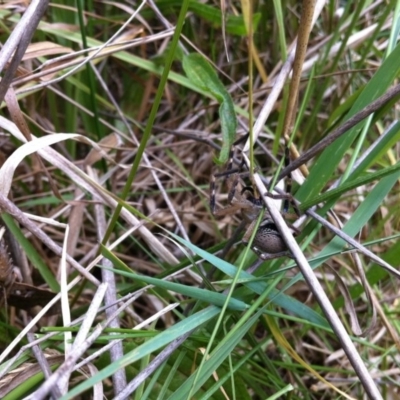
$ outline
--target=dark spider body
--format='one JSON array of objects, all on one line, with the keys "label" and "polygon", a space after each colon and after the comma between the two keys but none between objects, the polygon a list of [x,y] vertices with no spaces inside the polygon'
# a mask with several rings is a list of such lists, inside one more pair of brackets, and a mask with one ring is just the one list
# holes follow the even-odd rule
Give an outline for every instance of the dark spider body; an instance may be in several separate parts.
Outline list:
[{"label": "dark spider body", "polygon": [[[274,258],[289,254],[287,247],[282,237],[270,215],[264,208],[264,203],[261,195],[255,196],[253,187],[242,185],[241,175],[237,172],[231,172],[229,166],[227,171],[223,173],[214,175],[210,185],[210,207],[213,215],[218,216],[231,215],[240,211],[243,219],[248,225],[241,242],[248,244],[255,229],[261,212],[264,213],[263,219],[258,227],[252,243],[252,249],[262,258]],[[215,194],[215,182],[217,177],[226,177],[228,189],[228,206],[218,210],[216,209]],[[283,213],[287,213],[289,206],[289,202],[290,194],[282,195],[275,195],[267,194],[271,197],[277,199],[284,199],[284,204]],[[299,215],[298,208],[292,203],[297,215]],[[297,233],[295,228],[293,228],[295,234]],[[289,164],[286,160],[284,164]]]},{"label": "dark spider body", "polygon": [[259,226],[256,234],[253,241],[253,248],[260,250],[260,253],[275,254],[282,253],[287,251],[287,247],[285,243],[274,222],[270,218],[266,218],[261,222]]}]

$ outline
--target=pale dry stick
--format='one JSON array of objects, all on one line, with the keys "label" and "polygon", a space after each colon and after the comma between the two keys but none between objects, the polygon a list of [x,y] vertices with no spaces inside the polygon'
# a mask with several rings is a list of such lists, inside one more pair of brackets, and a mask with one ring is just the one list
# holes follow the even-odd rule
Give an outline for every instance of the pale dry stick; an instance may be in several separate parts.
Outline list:
[{"label": "pale dry stick", "polygon": [[[67,225],[64,232],[63,251],[59,264],[59,268],[60,272],[59,276],[60,280],[61,306],[62,314],[61,312],[62,322],[63,326],[71,324],[71,312],[68,295],[68,275],[66,259],[66,251],[68,246],[69,232],[69,225]],[[72,346],[71,342],[72,338],[72,332],[65,331],[63,335],[64,345],[64,350],[65,354],[71,353]],[[61,389],[62,393],[65,391]]]},{"label": "pale dry stick", "polygon": [[384,268],[390,273],[400,279],[400,272],[381,258],[376,255],[367,248],[361,244],[353,238],[345,233],[340,229],[330,223],[319,215],[313,210],[308,210],[304,212],[309,215],[314,219],[330,230],[336,235],[345,241],[352,246],[358,251],[374,261],[378,264]]},{"label": "pale dry stick", "polygon": [[[350,318],[351,328],[352,332],[357,336],[367,336],[371,330],[375,328],[376,318],[376,306],[372,300],[372,291],[365,276],[365,272],[362,267],[360,258],[358,253],[352,250],[343,252],[343,254],[349,254],[356,265],[358,272],[358,276],[354,278],[361,284],[364,289],[367,299],[372,310],[371,322],[367,328],[363,331],[362,331],[358,321],[357,314],[355,311],[351,296],[350,296],[346,285],[344,285],[341,278],[333,267],[328,262],[327,265],[333,274],[338,276],[337,277],[336,281],[345,300],[345,306]],[[343,224],[333,211],[329,212],[336,221],[339,228],[335,228],[335,232],[342,232]],[[321,225],[329,229],[332,225],[320,217]],[[318,208],[315,206],[308,210],[307,209],[309,215],[317,215],[313,212]],[[342,239],[348,242],[348,240],[344,238],[348,234],[342,234]],[[305,213],[304,216],[308,216]]]},{"label": "pale dry stick", "polygon": [[[45,12],[48,6],[49,0],[33,0],[28,7],[22,17],[13,30],[10,36],[0,51],[0,72],[2,72],[7,63],[8,65],[7,70],[3,76],[0,85],[0,103],[2,102],[22,59],[42,16]],[[12,54],[11,62],[10,59]]]},{"label": "pale dry stick", "polygon": [[[18,335],[10,345],[0,354],[0,365],[3,361],[19,342],[32,328],[52,306],[54,304],[60,299],[60,292],[48,305],[44,307]],[[140,289],[134,294],[129,294],[123,298],[119,299],[117,303],[124,302],[124,306],[123,304],[114,315],[118,316],[122,312],[139,296],[145,291],[149,289],[150,285]],[[8,364],[2,368],[0,375],[0,380],[9,369],[20,356],[23,352],[30,349],[30,345],[23,346],[13,358],[6,363]],[[109,251],[114,248],[132,234],[132,232],[139,227],[133,227],[120,236],[114,243],[109,246]],[[35,341],[32,345],[39,344],[57,334],[58,333],[51,333]],[[102,256],[97,256],[87,268],[90,270],[97,265],[98,265],[102,258]],[[67,287],[68,291],[76,285],[81,279],[80,277],[76,277]],[[71,326],[77,325],[84,319],[84,315],[71,323]],[[98,311],[103,311],[108,307],[103,307]],[[111,316],[109,320],[112,320]]]},{"label": "pale dry stick", "polygon": [[[340,237],[348,243],[352,243],[354,247],[357,248],[356,243],[359,247],[357,253],[354,254],[354,259],[362,285],[364,289],[369,302],[372,308],[372,315],[370,327],[360,334],[364,336],[374,327],[376,318],[376,308],[381,309],[378,303],[373,301],[374,296],[373,293],[369,287],[368,282],[365,276],[365,273],[361,265],[358,254],[360,252],[368,257],[373,259],[377,264],[382,266],[389,271],[388,272],[396,275],[400,277],[396,269],[391,266],[373,253],[343,232],[326,221],[324,219],[314,212],[315,207],[307,211],[307,214],[311,215],[316,219],[318,219],[321,224],[332,231],[335,235]],[[386,136],[391,133],[391,129],[395,129],[396,122],[394,122],[361,156],[354,165],[351,172],[353,172],[363,161],[374,148],[378,146],[381,141],[386,140]],[[400,342],[399,336],[391,328],[391,334],[398,347]],[[341,180],[337,180],[334,184],[331,185],[328,191],[336,188],[339,184]],[[340,226],[340,221],[338,221],[338,222]]]},{"label": "pale dry stick", "polygon": [[[263,197],[266,206],[276,226],[298,266],[311,291],[317,300],[339,341],[362,384],[368,396],[372,399],[381,400],[382,397],[375,383],[345,329],[336,312],[325,293],[321,285],[304,255],[283,218],[280,212],[275,206],[272,200],[267,196]],[[255,173],[254,177],[257,188],[260,193],[265,193],[266,189],[259,176]],[[245,157],[246,163],[249,161]]]},{"label": "pale dry stick", "polygon": [[[360,258],[358,252],[350,252],[354,260],[360,280],[371,308],[372,308],[372,314],[370,326],[365,331],[358,335],[366,336],[375,326],[376,318],[376,309],[380,310],[382,315],[381,307],[378,302],[374,301],[375,297],[370,287],[364,271],[362,267]],[[394,131],[399,123],[397,122],[393,122],[378,139],[374,141],[370,147],[360,156],[353,166],[352,170],[350,172],[351,175],[366,158],[382,141],[389,140],[390,137],[387,138],[388,134],[392,136],[392,130]],[[391,329],[392,336],[398,347],[400,348],[400,337]],[[341,179],[338,179],[326,190],[329,191],[339,186]],[[342,228],[342,222],[333,214],[339,227]],[[314,209],[310,210],[314,212]]]},{"label": "pale dry stick", "polygon": [[[78,249],[81,240],[82,226],[85,220],[84,217],[85,210],[87,209],[87,205],[83,202],[72,202],[75,204],[71,204],[70,211],[68,218],[68,226],[71,228],[69,238],[67,245],[67,254],[76,254],[76,250]],[[73,195],[75,199],[84,193],[79,188],[75,188]],[[59,279],[60,273],[60,268],[57,272],[57,279]],[[67,274],[71,271],[67,264]],[[83,265],[85,265],[81,258],[80,263]]]},{"label": "pale dry stick", "polygon": [[31,23],[31,21],[35,14],[42,15],[45,11],[48,1],[33,0],[28,7],[20,20],[13,29],[10,35],[7,40],[2,47],[0,53],[0,74],[9,61],[11,57],[19,45],[22,37],[24,33],[28,28]]},{"label": "pale dry stick", "polygon": [[65,362],[54,372],[52,376],[47,379],[38,390],[27,398],[31,400],[40,400],[45,398],[54,387],[58,387],[63,395],[68,386],[69,378],[77,361],[90,346],[96,338],[94,336],[98,337],[104,329],[104,326],[98,325],[93,333],[96,332],[97,336],[92,334],[88,337],[89,332],[104,296],[108,285],[102,282],[98,288],[94,296],[81,326],[73,344],[72,351],[67,354]]},{"label": "pale dry stick", "polygon": [[[325,293],[322,287],[309,264],[287,226],[280,213],[266,196],[264,200],[270,214],[276,224],[277,228],[301,271],[310,289],[317,300],[339,341],[362,384],[366,392],[371,399],[382,399],[381,395],[373,379],[358,353],[356,348],[351,340],[331,303]],[[256,177],[257,188],[262,191],[262,183]]]},{"label": "pale dry stick", "polygon": [[[43,308],[36,316],[32,318],[27,326],[20,332],[18,334],[15,338],[0,355],[0,365],[18,344],[22,339],[37,323],[56,302],[60,300],[61,294],[59,293],[45,306]],[[0,380],[18,357],[16,356],[8,362],[3,368],[0,373]],[[67,289],[69,290],[75,286],[79,282],[81,278],[77,277],[68,285]]]},{"label": "pale dry stick", "polygon": [[113,400],[124,400],[128,398],[135,391],[161,364],[166,361],[177,348],[181,346],[184,342],[196,329],[192,329],[194,330],[188,332],[181,336],[177,338],[170,343],[142,370],[129,382],[124,390],[116,396]]},{"label": "pale dry stick", "polygon": [[[72,346],[71,353],[72,353],[83,344],[86,340],[91,328],[92,328],[99,311],[101,304],[106,293],[108,287],[108,283],[103,283],[99,287],[94,296],[90,304],[88,311],[86,312],[81,324],[80,328],[76,336]],[[115,319],[115,312],[113,316]]]},{"label": "pale dry stick", "polygon": [[[8,355],[25,335],[26,335],[56,302],[60,299],[61,295],[59,292],[30,322],[17,336],[13,341],[0,355],[0,365]],[[139,225],[128,230],[112,244],[109,248],[111,250],[120,243],[124,240],[135,230],[139,228]],[[17,355],[12,358],[2,370],[0,374],[0,379],[1,379],[20,354],[18,351]],[[97,256],[87,268],[89,271],[100,262],[103,256]],[[81,280],[81,276],[75,278],[72,282],[68,284],[67,291],[73,288]],[[130,299],[125,299],[127,305],[123,308],[120,308],[119,311],[122,312],[130,303]],[[79,323],[85,317],[81,317],[76,320],[72,325]],[[138,293],[142,294],[142,291],[147,290],[148,286],[144,288],[139,290]],[[133,301],[136,297],[128,295],[132,297],[131,301]]]},{"label": "pale dry stick", "polygon": [[[352,319],[352,331],[358,336],[365,336],[374,328],[376,319],[376,309],[380,309],[379,303],[373,301],[374,295],[370,288],[360,261],[358,253],[359,252],[371,259],[384,268],[390,273],[400,278],[400,273],[394,268],[357,241],[352,237],[348,235],[339,228],[333,225],[315,212],[317,206],[315,206],[307,210],[303,217],[306,217],[307,215],[311,216],[327,229],[331,230],[334,234],[353,246],[353,249],[343,252],[353,254],[355,249],[357,252],[353,256],[358,272],[360,282],[364,288],[368,301],[372,308],[371,326],[363,331],[359,327],[358,329]],[[353,169],[354,170],[362,161],[377,143],[375,143],[370,149],[365,152],[361,158],[357,162]],[[400,348],[400,340],[398,335],[391,329],[392,336],[398,347]],[[299,207],[300,203],[295,199],[294,200]],[[339,226],[341,225],[340,220],[336,219]],[[334,183],[331,187],[337,187]],[[336,217],[334,213],[332,217]],[[351,313],[348,314],[352,317]]]},{"label": "pale dry stick", "polygon": [[[1,193],[0,194],[0,209],[4,212],[9,214],[35,236],[44,244],[58,256],[61,257],[62,255],[62,248],[57,244],[47,235],[35,224],[12,202]],[[99,281],[89,273],[77,262],[69,255],[67,255],[67,261],[83,276],[95,285],[99,285]]]},{"label": "pale dry stick", "polygon": [[[252,142],[255,143],[258,137],[264,128],[264,126],[272,110],[275,106],[281,92],[287,80],[287,78],[292,68],[292,64],[294,60],[296,47],[294,47],[290,53],[280,72],[270,93],[263,106],[255,124],[254,124],[252,132],[253,138]],[[315,12],[313,18],[313,25],[321,12],[325,4],[325,0],[318,0],[315,8]],[[250,139],[248,139],[243,149],[243,152],[248,152],[250,144]]]},{"label": "pale dry stick", "polygon": [[[108,318],[116,311],[117,307],[116,305],[111,305],[117,303],[117,292],[115,276],[113,272],[106,269],[101,269],[102,281],[108,284],[108,288],[105,294],[105,306],[108,306],[105,311]],[[97,230],[97,237],[100,243],[103,240],[106,230],[107,225],[105,216],[104,207],[101,203],[94,206]],[[114,394],[120,393],[127,384],[125,370],[122,368],[112,375]],[[112,362],[115,362],[124,355],[123,350],[122,341],[112,346],[110,350],[110,358]],[[119,316],[110,322],[110,328],[120,329]],[[107,259],[103,259],[101,263],[105,267],[113,268],[111,261]],[[88,167],[89,176],[98,181],[95,171]],[[94,200],[101,200],[98,196],[94,194]]]},{"label": "pale dry stick", "polygon": [[[115,345],[123,342],[123,339],[118,339],[111,342],[105,346],[100,349],[96,351],[91,352],[89,356],[75,366],[75,371],[78,370],[93,360],[100,357],[103,354]],[[140,323],[133,328],[132,327],[132,331],[139,330],[145,327],[149,327],[152,322],[158,319],[163,315],[169,312],[178,307],[179,307],[179,303],[175,303],[167,306],[162,310],[153,315]],[[137,294],[134,299],[129,299],[129,305],[136,299],[142,294]],[[146,286],[146,291],[150,287]],[[115,390],[114,393],[120,393]],[[126,310],[126,306],[125,308],[124,312]],[[120,308],[120,313],[122,312]]]},{"label": "pale dry stick", "polygon": [[[48,361],[43,352],[41,347],[37,344],[33,344],[35,345],[32,345],[32,352],[37,361],[39,366],[40,366],[45,379],[48,379],[51,375],[51,370]],[[56,386],[51,391],[51,395],[56,399],[61,397],[61,393]],[[34,334],[30,332],[27,335],[28,342],[32,344],[35,340]]]},{"label": "pale dry stick", "polygon": [[[86,337],[86,335],[90,326],[87,326],[82,330],[81,339],[75,341],[74,346],[74,351],[68,355],[65,361],[48,381],[47,381],[31,396],[27,399],[34,400],[39,400],[44,398],[62,375],[69,373],[78,367],[77,361],[90,347],[98,337],[114,318],[116,318],[130,305],[131,301],[124,304],[120,307],[109,317],[95,328],[93,332],[84,341],[80,340]],[[83,365],[81,362],[79,366]],[[134,298],[130,300],[134,301]]]}]

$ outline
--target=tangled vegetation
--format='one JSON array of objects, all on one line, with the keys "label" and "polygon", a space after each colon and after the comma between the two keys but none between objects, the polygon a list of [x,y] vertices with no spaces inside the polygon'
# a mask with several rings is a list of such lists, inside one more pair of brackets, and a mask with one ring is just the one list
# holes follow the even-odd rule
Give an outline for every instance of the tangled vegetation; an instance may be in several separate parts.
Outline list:
[{"label": "tangled vegetation", "polygon": [[[258,2],[234,1],[167,0],[112,2],[23,1],[1,2],[0,96],[2,100],[1,129],[0,205],[3,223],[0,262],[1,313],[0,324],[0,399],[78,398],[203,399],[273,399],[396,398],[399,390],[397,306],[400,250],[399,165],[398,78],[400,70],[400,8],[397,1],[262,1]],[[286,256],[264,254],[283,245]],[[210,207],[210,182],[215,192],[215,207]],[[291,204],[289,212],[282,212],[282,202]]]}]

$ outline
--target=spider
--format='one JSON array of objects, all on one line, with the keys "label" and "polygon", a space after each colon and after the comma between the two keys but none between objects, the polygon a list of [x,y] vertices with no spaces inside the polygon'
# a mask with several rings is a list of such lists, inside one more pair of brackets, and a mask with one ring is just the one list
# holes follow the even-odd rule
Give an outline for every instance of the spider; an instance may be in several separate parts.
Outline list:
[{"label": "spider", "polygon": [[[214,216],[219,216],[232,215],[240,211],[244,222],[247,227],[242,239],[242,243],[247,245],[258,222],[258,217],[262,211],[264,214],[255,234],[252,245],[253,251],[262,259],[268,259],[277,258],[283,256],[291,256],[282,237],[270,215],[264,208],[264,203],[261,195],[256,195],[253,187],[244,185],[242,176],[250,174],[247,172],[241,173],[239,169],[232,169],[233,160],[232,156],[227,169],[224,173],[213,174],[210,184],[210,209]],[[216,208],[215,192],[216,190],[216,179],[220,177],[226,177],[228,189],[228,206],[218,210]],[[287,214],[289,209],[290,202],[298,217],[300,216],[298,208],[291,195],[291,175],[287,181],[287,193],[277,195],[266,193],[270,197],[279,200],[284,200],[283,209],[283,214]],[[285,155],[285,166],[289,165],[289,153],[287,148]],[[298,229],[291,225],[294,236],[298,234]]]}]

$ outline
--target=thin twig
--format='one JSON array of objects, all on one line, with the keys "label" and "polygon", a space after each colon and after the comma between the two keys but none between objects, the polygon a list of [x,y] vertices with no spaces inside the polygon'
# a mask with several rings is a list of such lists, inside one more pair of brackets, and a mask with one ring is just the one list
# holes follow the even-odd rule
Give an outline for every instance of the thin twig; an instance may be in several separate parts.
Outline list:
[{"label": "thin twig", "polygon": [[[108,285],[104,298],[106,309],[105,313],[108,319],[114,314],[118,307],[114,305],[117,301],[117,292],[115,274],[108,269],[101,269],[102,277],[102,281]],[[95,215],[96,217],[97,235],[99,242],[102,242],[105,234],[107,225],[105,215],[105,208],[103,204],[100,204],[101,198],[94,193],[92,197],[100,202],[94,206]],[[126,385],[127,381],[124,367],[121,368],[112,375],[114,395],[120,393]],[[117,341],[110,349],[110,358],[112,362],[115,362],[124,356],[123,346],[121,341]],[[120,325],[119,321],[120,317],[119,316],[110,321],[110,328],[120,329]],[[101,262],[103,266],[113,269],[113,266],[110,260],[104,258]],[[93,170],[92,177],[98,181]]]},{"label": "thin twig", "polygon": [[308,161],[333,142],[348,131],[351,128],[355,126],[368,116],[379,109],[395,97],[400,94],[400,83],[390,89],[383,95],[371,103],[362,110],[350,118],[341,126],[334,131],[304,153],[297,159],[290,163],[288,167],[284,168],[278,177],[278,180],[282,179]]}]

